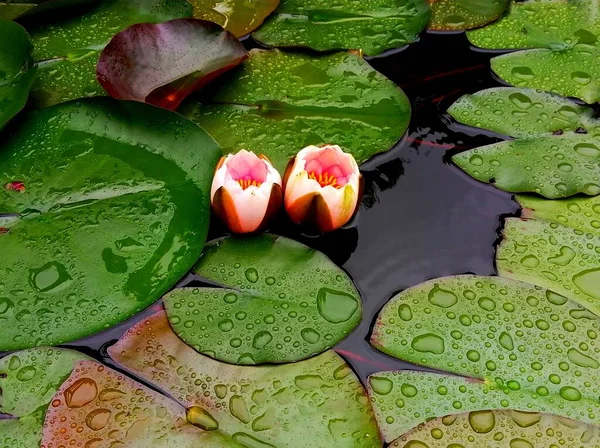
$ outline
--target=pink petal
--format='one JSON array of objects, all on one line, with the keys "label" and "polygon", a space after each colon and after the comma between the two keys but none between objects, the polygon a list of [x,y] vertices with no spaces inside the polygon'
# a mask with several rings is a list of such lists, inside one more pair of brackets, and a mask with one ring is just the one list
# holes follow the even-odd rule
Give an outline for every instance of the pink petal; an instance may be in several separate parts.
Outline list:
[{"label": "pink petal", "polygon": [[312,173],[316,175],[320,175],[323,171],[323,168],[319,160],[315,159],[309,161],[306,165],[305,169],[308,173]]}]

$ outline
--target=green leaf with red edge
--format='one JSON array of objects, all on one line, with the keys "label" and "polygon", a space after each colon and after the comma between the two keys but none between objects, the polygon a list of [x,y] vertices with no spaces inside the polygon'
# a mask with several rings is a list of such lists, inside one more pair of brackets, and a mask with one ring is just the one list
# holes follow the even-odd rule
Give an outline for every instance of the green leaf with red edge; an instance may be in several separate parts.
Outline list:
[{"label": "green leaf with red edge", "polygon": [[505,408],[548,413],[600,425],[600,345],[596,339],[600,333],[600,318],[563,296],[539,287],[502,278],[466,275],[435,279],[406,290],[394,297],[381,311],[374,326],[371,343],[378,350],[402,360],[464,376],[459,378],[418,374],[391,373],[386,376],[374,375],[370,380],[378,421],[383,427],[387,442],[393,440],[408,430],[431,418],[453,413]]},{"label": "green leaf with red edge", "polygon": [[426,0],[282,0],[279,7],[253,35],[254,40],[271,47],[306,47],[319,51],[342,50],[360,50],[369,56],[375,56],[389,49],[398,48],[416,41],[420,33],[427,27],[431,14]]},{"label": "green leaf with red edge", "polygon": [[515,198],[522,208],[522,217],[528,219],[537,219],[563,225],[583,232],[600,236],[600,196],[589,198],[576,197],[560,200],[549,201],[533,196],[528,196],[520,195]]},{"label": "green leaf with red edge", "polygon": [[513,87],[495,87],[462,96],[448,109],[448,113],[459,123],[470,126],[489,130],[515,138],[533,138],[578,131],[600,134],[600,121],[595,116],[594,110],[588,107],[582,106],[569,99],[553,94],[539,90]]},{"label": "green leaf with red edge", "polygon": [[209,448],[242,448],[218,431],[205,431],[189,423],[186,419],[186,410],[176,402],[150,389],[120,373],[94,361],[81,361],[76,365],[72,374],[62,385],[54,397],[45,419],[41,446],[50,448],[75,444],[85,448],[119,447],[144,448],[148,447],[163,448],[171,447],[194,448],[199,446]]},{"label": "green leaf with red edge", "polygon": [[36,71],[31,54],[32,50],[32,45],[25,29],[18,24],[0,19],[0,130],[19,112],[24,108],[28,98],[30,88],[35,78]]},{"label": "green leaf with red edge", "polygon": [[106,95],[96,78],[96,66],[101,52],[116,33],[134,24],[146,22],[157,23],[179,18],[192,16],[192,6],[185,0],[104,0],[96,2],[82,14],[74,16],[62,16],[53,20],[28,27],[34,47],[33,58],[38,64],[38,75],[32,90],[32,105],[40,107],[45,107],[70,100],[80,98]]},{"label": "green leaf with red edge", "polygon": [[496,263],[499,274],[505,277],[517,279],[548,288],[570,298],[595,313],[600,315],[600,235],[591,233],[550,222],[526,219],[509,218],[505,222],[502,234],[503,238],[496,251]]},{"label": "green leaf with red edge", "polygon": [[243,364],[281,363],[298,361],[322,352],[332,347],[349,334],[361,322],[362,310],[361,297],[348,275],[323,254],[293,240],[270,234],[248,237],[227,237],[207,244],[193,272],[226,288],[192,288],[176,289],[164,298],[165,307],[172,327],[183,340],[200,352],[224,362]]},{"label": "green leaf with red edge", "polygon": [[62,344],[109,328],[139,312],[170,290],[196,262],[206,239],[210,210],[210,186],[221,149],[205,131],[176,113],[144,104],[104,98],[95,98],[66,103],[32,113],[13,127],[0,146],[0,241],[2,252],[0,259],[0,324],[2,328],[0,350],[12,350],[47,344]]},{"label": "green leaf with red edge", "polygon": [[144,102],[171,110],[177,109],[183,99],[196,90],[200,89],[223,73],[240,64],[247,56],[244,46],[230,33],[214,23],[196,19],[176,19],[160,24],[136,24],[118,33],[101,53],[97,67],[98,80],[104,89],[114,98]]},{"label": "green leaf with red edge", "polygon": [[253,31],[260,26],[267,17],[276,9],[281,0],[188,0],[194,7],[194,17],[215,22],[231,32],[238,37],[243,36]]},{"label": "green leaf with red edge", "polygon": [[6,448],[17,446],[21,448],[36,448],[40,446],[43,420],[46,410],[59,386],[70,374],[74,366],[79,360],[88,359],[85,355],[71,350],[41,347],[36,349],[30,349],[10,354],[0,360],[0,414],[5,414],[10,419],[0,419],[0,447]]},{"label": "green leaf with red edge", "polygon": [[496,20],[501,17],[511,4],[511,0],[428,0],[432,12],[432,16],[428,26],[429,30],[446,31],[462,31],[480,27]]},{"label": "green leaf with red edge", "polygon": [[371,67],[361,58],[351,53],[339,53],[315,57],[304,53],[252,50],[249,58],[237,69],[221,78],[200,101],[183,102],[180,112],[204,128],[219,142],[225,153],[236,153],[243,148],[259,154],[265,154],[282,174],[290,159],[306,146],[336,143],[362,163],[378,153],[389,150],[407,130],[411,114],[410,102],[401,89]]},{"label": "green leaf with red edge", "polygon": [[444,416],[419,426],[392,443],[389,448],[458,448],[466,446],[494,448],[517,448],[554,447],[575,448],[600,446],[600,439],[598,427],[547,414],[533,413],[510,410],[483,410],[456,415]]},{"label": "green leaf with red edge", "polygon": [[349,366],[332,350],[311,359],[287,365],[254,367],[236,366],[215,361],[198,353],[178,338],[171,328],[164,312],[159,312],[130,329],[117,344],[109,348],[110,357],[124,368],[134,373],[169,395],[187,408],[189,418],[225,434],[244,447],[269,447],[274,446],[328,448],[332,446],[343,448],[380,447],[379,435],[365,391]]}]

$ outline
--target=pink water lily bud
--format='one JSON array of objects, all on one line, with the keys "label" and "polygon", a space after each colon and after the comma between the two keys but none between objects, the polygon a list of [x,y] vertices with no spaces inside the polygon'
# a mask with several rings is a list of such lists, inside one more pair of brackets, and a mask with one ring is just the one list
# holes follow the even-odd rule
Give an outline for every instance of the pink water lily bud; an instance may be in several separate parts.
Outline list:
[{"label": "pink water lily bud", "polygon": [[236,154],[222,157],[217,166],[212,185],[211,194],[211,201],[214,211],[234,233],[251,233],[262,229],[281,207],[283,197],[281,176],[266,157],[262,155],[258,156],[252,152],[242,150]]},{"label": "pink water lily bud", "polygon": [[349,222],[356,212],[362,195],[362,177],[353,155],[344,152],[338,145],[328,145],[323,147],[310,146],[302,150],[288,165],[284,178],[284,201],[286,210],[292,221],[298,224],[306,224],[321,232],[327,232],[335,230]]}]

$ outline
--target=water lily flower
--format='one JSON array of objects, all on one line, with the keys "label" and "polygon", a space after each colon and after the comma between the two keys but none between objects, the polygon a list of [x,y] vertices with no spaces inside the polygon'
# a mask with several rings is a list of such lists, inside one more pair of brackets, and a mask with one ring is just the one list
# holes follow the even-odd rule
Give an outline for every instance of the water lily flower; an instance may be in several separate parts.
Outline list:
[{"label": "water lily flower", "polygon": [[349,222],[357,210],[362,193],[362,178],[357,163],[352,155],[344,152],[338,145],[328,145],[323,147],[310,146],[302,150],[288,165],[284,178],[284,202],[286,210],[292,221],[298,224],[307,224],[321,232],[328,232],[339,228]]},{"label": "water lily flower", "polygon": [[264,155],[257,155],[252,152],[242,150],[236,154],[222,157],[218,164],[213,180],[211,192],[211,201],[214,211],[225,223],[233,233],[251,233],[262,229],[281,207],[283,197],[282,182],[281,176]]}]

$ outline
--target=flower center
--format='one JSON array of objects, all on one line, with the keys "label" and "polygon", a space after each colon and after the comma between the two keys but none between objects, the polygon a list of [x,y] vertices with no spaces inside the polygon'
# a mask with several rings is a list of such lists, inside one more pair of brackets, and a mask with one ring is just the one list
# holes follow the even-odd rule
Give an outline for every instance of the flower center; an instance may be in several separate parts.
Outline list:
[{"label": "flower center", "polygon": [[239,179],[237,182],[239,183],[243,190],[244,190],[252,186],[260,187],[262,184],[262,182],[252,179]]},{"label": "flower center", "polygon": [[336,176],[327,172],[324,172],[318,175],[313,172],[309,173],[309,179],[315,180],[319,183],[321,187],[332,186],[338,189],[342,187],[338,184]]}]

